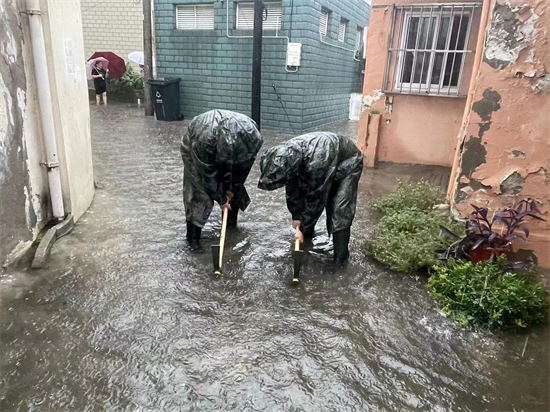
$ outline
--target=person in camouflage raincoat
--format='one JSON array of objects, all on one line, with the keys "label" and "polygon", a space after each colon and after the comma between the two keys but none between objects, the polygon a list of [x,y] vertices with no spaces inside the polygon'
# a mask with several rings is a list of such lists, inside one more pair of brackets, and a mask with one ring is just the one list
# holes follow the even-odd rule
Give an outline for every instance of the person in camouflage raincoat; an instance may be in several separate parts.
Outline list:
[{"label": "person in camouflage raincoat", "polygon": [[350,139],[329,132],[317,132],[299,136],[268,150],[261,158],[261,175],[258,186],[260,189],[271,190],[286,186],[286,194],[287,206],[292,216],[294,229],[298,229],[296,235],[303,243],[304,237],[313,237],[315,226],[324,209],[326,209],[328,231],[333,237],[335,262],[340,266],[344,265],[349,256],[350,229],[355,215],[358,185],[363,169],[363,155]]},{"label": "person in camouflage raincoat", "polygon": [[244,211],[251,202],[244,185],[258,153],[263,143],[262,137],[254,121],[242,114],[223,110],[212,110],[194,118],[190,124],[181,144],[181,153],[184,165],[183,194],[187,225],[187,241],[192,250],[200,249],[200,240],[201,232],[211,213],[215,201],[223,208],[229,209],[228,226],[236,226],[239,209]]}]

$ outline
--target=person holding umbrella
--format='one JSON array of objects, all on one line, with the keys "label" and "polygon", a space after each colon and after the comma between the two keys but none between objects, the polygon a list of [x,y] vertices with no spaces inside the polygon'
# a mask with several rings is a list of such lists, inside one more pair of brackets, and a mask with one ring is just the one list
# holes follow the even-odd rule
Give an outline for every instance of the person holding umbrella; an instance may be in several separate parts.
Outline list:
[{"label": "person holding umbrella", "polygon": [[93,80],[96,94],[96,104],[99,105],[102,97],[104,105],[107,105],[107,86],[106,81],[109,70],[103,69],[103,61],[97,59],[92,70],[91,76]]}]

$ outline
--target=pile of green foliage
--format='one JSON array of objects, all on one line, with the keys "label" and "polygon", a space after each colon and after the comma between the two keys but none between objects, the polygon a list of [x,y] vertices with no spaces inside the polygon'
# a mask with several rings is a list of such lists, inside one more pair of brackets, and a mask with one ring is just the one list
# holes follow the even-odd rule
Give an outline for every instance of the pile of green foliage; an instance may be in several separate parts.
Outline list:
[{"label": "pile of green foliage", "polygon": [[402,272],[411,272],[423,268],[430,267],[436,263],[436,252],[447,248],[450,244],[449,239],[443,235],[440,226],[456,226],[445,213],[426,212],[412,208],[384,216],[373,238],[366,242],[365,247],[366,252],[395,271]]},{"label": "pile of green foliage", "polygon": [[448,228],[457,233],[463,232],[461,225],[452,220],[448,211],[437,211],[433,209],[435,205],[445,202],[445,196],[441,189],[424,182],[415,183],[400,183],[396,191],[375,203],[372,207],[386,215],[381,220],[375,235],[365,243],[364,248],[367,254],[372,256],[392,269],[401,272],[412,272],[422,268],[428,268],[435,264],[437,251],[447,249],[451,242],[448,237],[444,236],[440,226]]},{"label": "pile of green foliage", "polygon": [[497,328],[509,330],[515,330],[538,324],[545,320],[548,312],[548,291],[540,284],[531,283],[532,273],[526,272],[513,273],[505,270],[504,266],[505,262],[502,258],[499,262],[487,261],[474,264],[468,261],[449,261],[448,266],[434,266],[435,272],[430,278],[428,284],[429,294],[442,306],[442,310],[446,315],[456,319],[462,324],[476,325],[487,328]]},{"label": "pile of green foliage", "polygon": [[442,204],[446,202],[445,195],[441,189],[426,182],[422,181],[413,183],[406,183],[400,182],[396,190],[389,195],[379,200],[373,204],[373,208],[386,215],[412,208],[424,211],[431,211],[435,205]]},{"label": "pile of green foliage", "polygon": [[114,92],[119,91],[139,93],[143,93],[144,86],[143,79],[140,74],[135,72],[131,66],[127,63],[126,70],[123,76],[119,79],[114,79],[110,81],[110,91]]}]

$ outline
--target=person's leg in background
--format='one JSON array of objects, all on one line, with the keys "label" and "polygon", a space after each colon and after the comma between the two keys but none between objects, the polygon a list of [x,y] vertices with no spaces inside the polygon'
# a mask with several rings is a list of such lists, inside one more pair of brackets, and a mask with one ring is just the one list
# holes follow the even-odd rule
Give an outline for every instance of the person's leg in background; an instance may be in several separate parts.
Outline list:
[{"label": "person's leg in background", "polygon": [[228,214],[228,219],[227,226],[230,227],[237,227],[239,208],[233,201],[229,204],[231,205],[231,209]]},{"label": "person's leg in background", "polygon": [[104,105],[107,105],[107,92],[103,92],[102,95]]},{"label": "person's leg in background", "polygon": [[100,106],[98,105],[100,105],[101,96],[100,94],[96,94],[96,105]]}]

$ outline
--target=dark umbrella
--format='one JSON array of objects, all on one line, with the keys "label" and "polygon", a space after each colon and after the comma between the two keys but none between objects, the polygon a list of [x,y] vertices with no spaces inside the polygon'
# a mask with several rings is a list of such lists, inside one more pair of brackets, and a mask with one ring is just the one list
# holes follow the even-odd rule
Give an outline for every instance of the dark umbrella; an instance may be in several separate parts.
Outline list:
[{"label": "dark umbrella", "polygon": [[108,60],[109,76],[108,74],[109,79],[118,79],[122,77],[126,71],[126,65],[124,59],[112,52],[95,52],[88,60],[97,58],[98,57],[102,57]]}]

